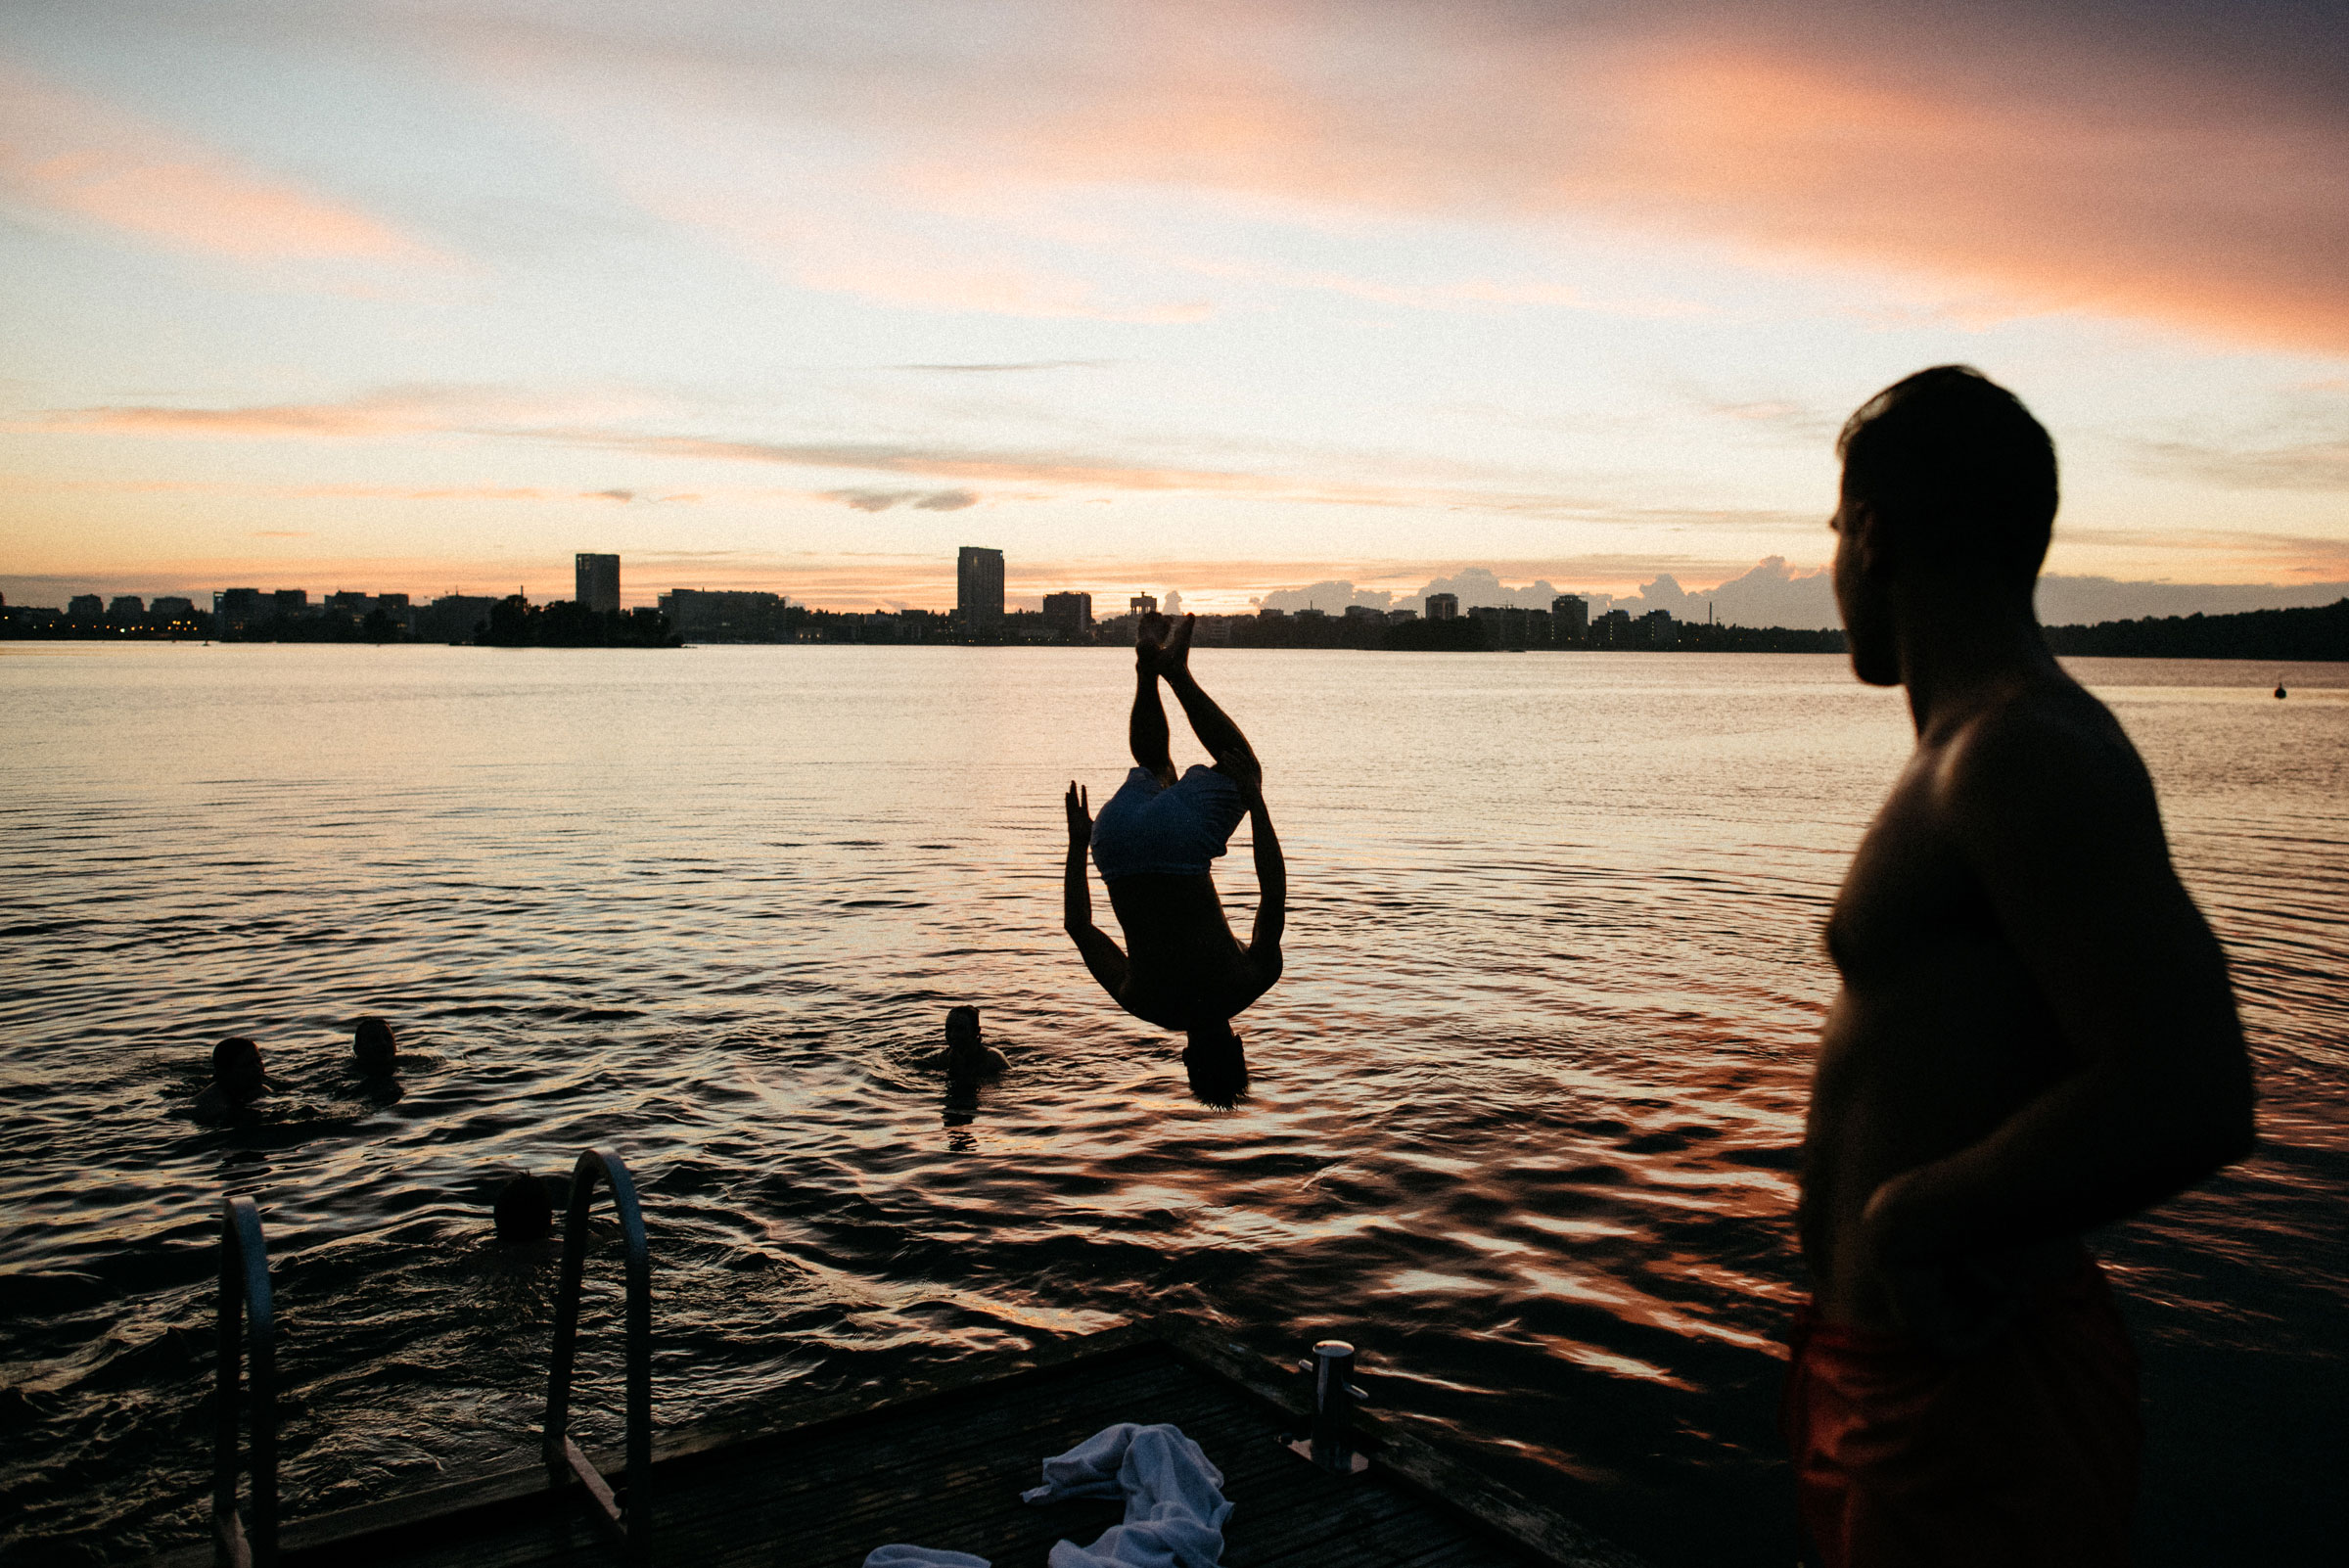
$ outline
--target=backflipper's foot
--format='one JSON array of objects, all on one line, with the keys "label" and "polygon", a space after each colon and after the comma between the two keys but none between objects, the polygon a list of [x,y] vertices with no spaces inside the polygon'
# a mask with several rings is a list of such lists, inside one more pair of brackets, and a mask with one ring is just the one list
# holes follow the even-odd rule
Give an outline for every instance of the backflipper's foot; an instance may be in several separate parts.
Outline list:
[{"label": "backflipper's foot", "polygon": [[1166,667],[1166,656],[1171,627],[1168,618],[1154,610],[1137,618],[1136,640],[1137,670],[1147,673],[1160,673]]},{"label": "backflipper's foot", "polygon": [[1197,619],[1195,614],[1186,614],[1180,622],[1173,624],[1171,635],[1166,639],[1166,655],[1161,668],[1169,671],[1187,669],[1187,660],[1191,647]]}]

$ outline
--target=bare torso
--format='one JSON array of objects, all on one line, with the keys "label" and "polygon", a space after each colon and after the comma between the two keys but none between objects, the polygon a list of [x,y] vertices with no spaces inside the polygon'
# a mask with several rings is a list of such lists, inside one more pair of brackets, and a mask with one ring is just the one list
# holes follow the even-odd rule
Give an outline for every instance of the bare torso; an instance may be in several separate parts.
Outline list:
[{"label": "bare torso", "polygon": [[1108,884],[1110,899],[1126,938],[1128,974],[1114,994],[1127,1011],[1162,1028],[1180,1030],[1236,1015],[1268,990],[1279,974],[1267,974],[1231,931],[1212,876],[1138,874]]},{"label": "bare torso", "polygon": [[[2011,717],[2017,708],[2111,744],[2116,761],[2136,762],[2116,724],[2094,699],[2067,682],[2028,686],[1943,734],[1922,739],[1854,857],[1824,933],[1843,984],[1823,1027],[1806,1130],[1799,1221],[1803,1250],[1827,1319],[1888,1329],[1899,1322],[1882,1278],[1848,1262],[1860,1256],[1861,1216],[1869,1198],[1886,1179],[1978,1144],[2050,1084],[2081,1067],[2048,997],[2000,919],[1960,841],[1948,777],[1978,727]],[[1978,1260],[1976,1284],[2024,1290],[2034,1281],[2077,1265],[2079,1243],[2064,1236]]]}]

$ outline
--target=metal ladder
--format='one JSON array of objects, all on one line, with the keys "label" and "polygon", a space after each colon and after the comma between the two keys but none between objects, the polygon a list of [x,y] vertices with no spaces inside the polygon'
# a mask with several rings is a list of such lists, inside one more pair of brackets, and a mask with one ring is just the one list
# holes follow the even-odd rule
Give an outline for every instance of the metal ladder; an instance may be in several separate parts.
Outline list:
[{"label": "metal ladder", "polygon": [[[278,1558],[277,1430],[275,1404],[274,1323],[265,1240],[256,1205],[251,1197],[223,1198],[217,1320],[218,1328],[215,1391],[217,1405],[212,1515],[216,1561],[226,1568],[274,1568]],[[238,1506],[240,1342],[250,1330],[250,1378],[252,1499],[250,1530],[240,1518]]]},{"label": "metal ladder", "polygon": [[[635,1189],[624,1163],[614,1153],[592,1148],[581,1152],[575,1166],[568,1208],[543,1440],[550,1488],[560,1488],[575,1474],[597,1506],[599,1519],[619,1537],[631,1563],[647,1561],[651,1454],[651,1352],[649,1253]],[[569,1435],[568,1422],[589,1210],[599,1176],[609,1184],[625,1250],[625,1503],[619,1501],[612,1487]]]},{"label": "metal ladder", "polygon": [[[634,1184],[622,1159],[607,1150],[582,1151],[575,1166],[567,1212],[542,1443],[550,1492],[564,1490],[576,1476],[594,1505],[595,1516],[617,1537],[631,1564],[649,1561],[651,1437],[651,1332],[649,1250]],[[212,1511],[216,1562],[224,1568],[275,1568],[279,1557],[274,1327],[266,1240],[257,1207],[251,1197],[223,1199],[215,1395],[218,1404]],[[625,1502],[569,1434],[569,1413],[590,1210],[599,1179],[610,1188],[623,1242],[625,1282]],[[242,1347],[250,1341],[251,1505],[240,1517],[239,1390]]]}]

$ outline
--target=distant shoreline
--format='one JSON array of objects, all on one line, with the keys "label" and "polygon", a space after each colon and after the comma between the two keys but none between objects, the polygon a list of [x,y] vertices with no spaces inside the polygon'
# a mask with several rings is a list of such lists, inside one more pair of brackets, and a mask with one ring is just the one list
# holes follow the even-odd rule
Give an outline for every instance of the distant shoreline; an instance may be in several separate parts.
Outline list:
[{"label": "distant shoreline", "polygon": [[[1361,618],[1314,616],[1228,620],[1221,646],[1235,648],[1427,652],[1646,653],[1682,652],[1841,654],[1846,647],[1843,631],[1747,627],[1657,620],[1598,624],[1556,637],[1546,611],[1478,609],[1454,619],[1393,623]],[[347,634],[321,635],[313,623],[274,636],[248,626],[224,637],[200,628],[125,625],[11,606],[0,609],[0,641],[285,643],[295,645],[668,648],[735,646],[1075,647],[1124,646],[1121,638],[1023,638],[975,642],[949,636],[905,637],[877,618],[818,613],[824,620],[790,636],[681,640],[647,613],[612,616],[610,624],[575,628],[604,633],[610,641],[567,638],[560,615],[466,639],[368,635],[356,626]],[[2047,626],[2049,646],[2057,656],[2319,663],[2349,662],[2349,596],[2328,606]]]}]

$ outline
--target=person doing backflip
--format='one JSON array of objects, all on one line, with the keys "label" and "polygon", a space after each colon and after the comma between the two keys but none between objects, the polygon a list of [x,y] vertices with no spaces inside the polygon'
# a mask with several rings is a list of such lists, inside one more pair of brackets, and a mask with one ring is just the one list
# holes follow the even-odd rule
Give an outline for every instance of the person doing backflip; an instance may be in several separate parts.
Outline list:
[{"label": "person doing backflip", "polygon": [[2221,948],[2172,867],[2151,779],[2115,717],[2056,664],[2035,618],[2032,595],[2058,499],[2053,443],[2014,395],[1965,366],[1941,366],[1908,377],[1865,403],[1844,428],[1833,584],[1860,680],[1906,687],[1916,746],[1856,853],[1824,933],[1842,986],[1824,1021],[1807,1119],[1797,1222],[1816,1295],[1797,1322],[1783,1412],[1805,1524],[1829,1568],[2118,1565],[2127,1557],[2140,1445],[2135,1358],[2082,1232],[2157,1205],[2253,1146],[2252,1076]]},{"label": "person doing backflip", "polygon": [[[1203,1067],[1239,1058],[1230,1020],[1269,990],[1282,973],[1281,940],[1285,918],[1285,865],[1263,797],[1260,764],[1239,728],[1200,687],[1187,667],[1195,617],[1175,624],[1152,612],[1137,624],[1136,690],[1128,726],[1134,768],[1093,820],[1086,792],[1072,781],[1065,800],[1069,838],[1065,879],[1065,924],[1094,978],[1130,1015],[1187,1036],[1184,1059],[1196,1077]],[[1250,818],[1260,899],[1251,940],[1243,946],[1230,930],[1210,870],[1243,816]],[[1169,753],[1169,729],[1158,687],[1162,677],[1178,699],[1196,736],[1214,760],[1213,766],[1193,765],[1177,778]],[[1088,845],[1126,937],[1126,950],[1093,924],[1085,858]]]}]

